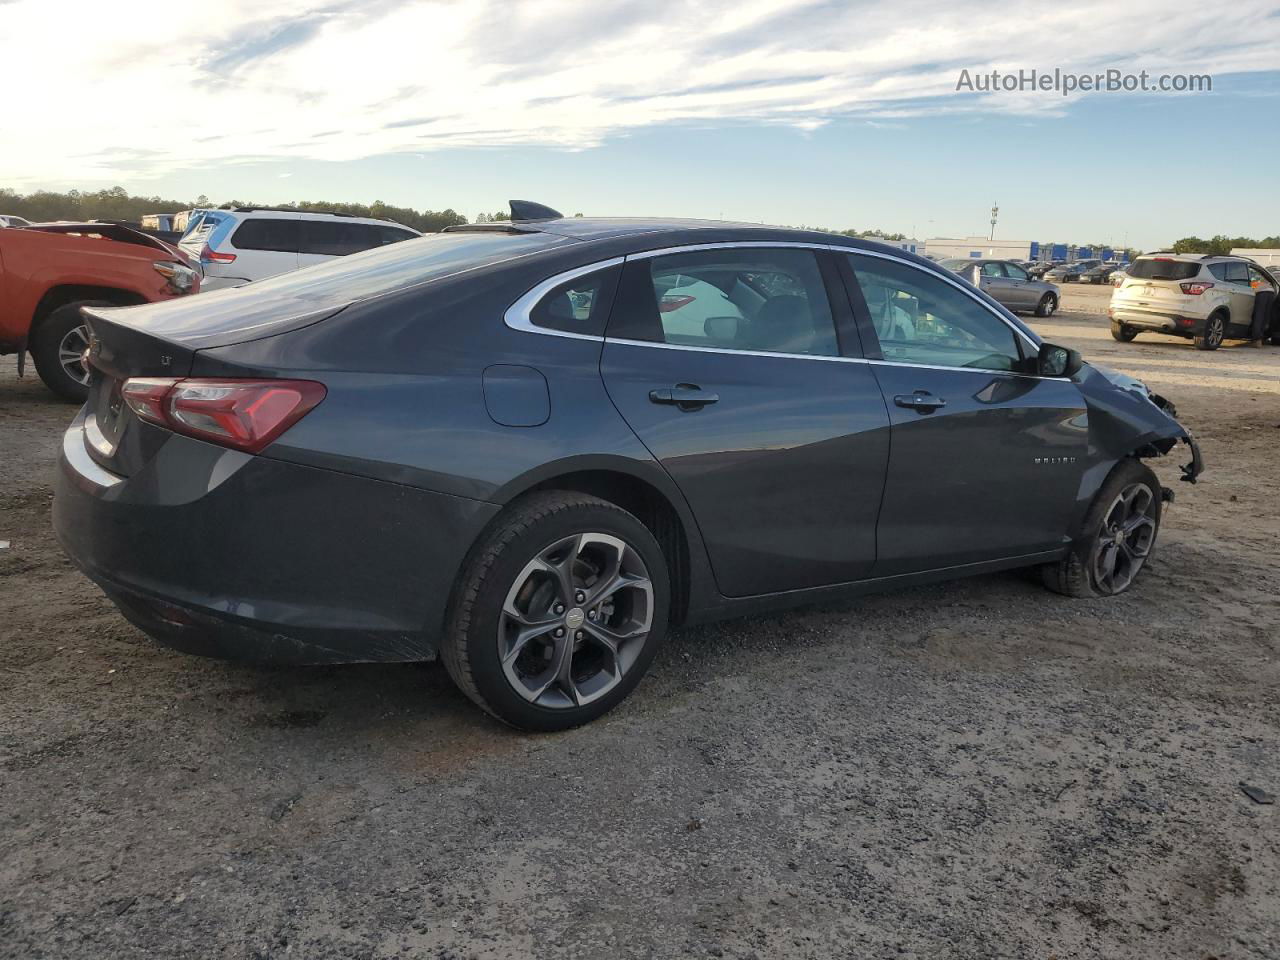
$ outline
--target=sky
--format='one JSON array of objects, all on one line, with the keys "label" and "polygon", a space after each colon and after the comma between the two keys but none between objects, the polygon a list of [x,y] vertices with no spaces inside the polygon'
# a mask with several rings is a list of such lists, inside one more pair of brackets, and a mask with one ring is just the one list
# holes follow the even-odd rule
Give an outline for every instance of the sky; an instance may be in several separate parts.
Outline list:
[{"label": "sky", "polygon": [[[1280,234],[1276,157],[1280,154],[1280,3],[1074,2],[1068,4],[910,0],[834,2],[627,0],[220,0],[217,4],[0,0],[0,88],[6,91],[0,139],[0,184],[20,191],[121,186],[135,194],[266,203],[311,199],[455,209],[472,218],[518,197],[589,215],[688,216],[941,236],[986,234],[992,202],[1000,203],[996,237],[1154,247],[1184,236]],[[1211,74],[1211,93],[957,92],[960,74],[1039,71]]]}]

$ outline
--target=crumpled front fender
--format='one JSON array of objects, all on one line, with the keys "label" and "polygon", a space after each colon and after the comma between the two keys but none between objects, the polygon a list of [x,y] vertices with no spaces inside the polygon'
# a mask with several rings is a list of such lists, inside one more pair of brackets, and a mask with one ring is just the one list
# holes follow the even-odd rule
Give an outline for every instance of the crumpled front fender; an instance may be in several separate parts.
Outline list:
[{"label": "crumpled front fender", "polygon": [[1199,448],[1192,434],[1176,419],[1176,409],[1171,402],[1153,392],[1141,381],[1118,371],[1086,364],[1075,379],[1089,411],[1090,439],[1097,458],[1118,460],[1127,456],[1149,457],[1167,454],[1181,442],[1190,448],[1191,460],[1182,467],[1182,481],[1194,483],[1205,467]]}]

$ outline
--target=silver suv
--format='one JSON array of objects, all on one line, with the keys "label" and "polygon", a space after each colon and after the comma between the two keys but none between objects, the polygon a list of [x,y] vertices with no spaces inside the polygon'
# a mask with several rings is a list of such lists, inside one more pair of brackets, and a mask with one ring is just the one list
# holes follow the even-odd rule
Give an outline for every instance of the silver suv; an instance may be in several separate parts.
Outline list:
[{"label": "silver suv", "polygon": [[1225,339],[1248,339],[1257,343],[1270,336],[1272,343],[1280,343],[1280,328],[1277,324],[1277,280],[1251,260],[1241,257],[1161,253],[1140,257],[1131,264],[1123,280],[1114,287],[1109,310],[1112,335],[1117,341],[1130,342],[1141,332],[1157,332],[1192,339],[1199,350],[1216,350]]}]

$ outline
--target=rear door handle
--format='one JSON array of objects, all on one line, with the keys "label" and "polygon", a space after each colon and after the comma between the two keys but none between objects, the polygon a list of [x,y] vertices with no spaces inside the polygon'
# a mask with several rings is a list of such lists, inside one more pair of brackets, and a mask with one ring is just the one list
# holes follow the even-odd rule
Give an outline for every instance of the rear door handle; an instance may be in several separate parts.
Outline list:
[{"label": "rear door handle", "polygon": [[656,404],[674,405],[683,411],[691,411],[699,409],[706,405],[718,402],[719,398],[717,394],[701,390],[698,386],[691,384],[678,384],[674,387],[651,390],[649,394],[650,401]]},{"label": "rear door handle", "polygon": [[895,404],[900,407],[917,410],[918,412],[927,413],[946,406],[946,402],[944,398],[934,396],[926,392],[917,392],[909,395],[898,395],[894,397]]}]

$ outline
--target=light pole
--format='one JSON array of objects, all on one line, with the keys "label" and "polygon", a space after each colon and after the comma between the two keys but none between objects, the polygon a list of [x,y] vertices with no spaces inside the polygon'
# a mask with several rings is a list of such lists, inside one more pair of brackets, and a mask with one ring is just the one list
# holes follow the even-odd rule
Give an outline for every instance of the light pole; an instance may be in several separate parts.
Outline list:
[{"label": "light pole", "polygon": [[998,202],[993,202],[993,205],[991,209],[991,221],[990,219],[991,230],[989,236],[989,241],[993,241],[994,237],[994,230],[997,223],[998,213],[999,211]]}]

